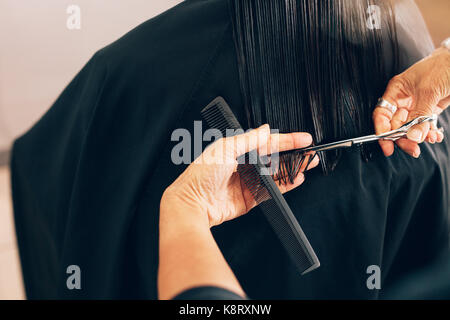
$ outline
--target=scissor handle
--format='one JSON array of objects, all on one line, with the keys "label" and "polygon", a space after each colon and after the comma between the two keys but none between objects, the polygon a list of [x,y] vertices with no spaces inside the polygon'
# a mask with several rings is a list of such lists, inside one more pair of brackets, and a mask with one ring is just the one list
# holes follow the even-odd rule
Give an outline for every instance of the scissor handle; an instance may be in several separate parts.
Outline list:
[{"label": "scissor handle", "polygon": [[[420,116],[405,124],[401,127],[395,130],[390,131],[379,135],[371,135],[338,141],[330,143],[298,149],[294,151],[303,153],[316,151],[315,152],[337,149],[340,148],[348,148],[354,145],[358,145],[379,140],[386,140],[395,141],[401,138],[406,136],[409,130],[414,126],[422,123],[428,121],[437,121],[437,115],[430,116]],[[293,152],[292,149],[291,151],[281,152],[282,153],[289,153]]]},{"label": "scissor handle", "polygon": [[380,135],[380,138],[386,140],[395,141],[401,138],[406,136],[409,131],[413,126],[429,121],[435,121],[437,120],[437,116],[438,115],[434,114],[430,116],[420,116],[414,119],[400,127],[399,129],[388,132],[384,134]]},{"label": "scissor handle", "polygon": [[400,128],[402,128],[407,131],[409,131],[410,128],[416,125],[420,124],[424,122],[431,121],[435,121],[437,120],[437,116],[438,115],[434,114],[430,116],[420,116],[405,124]]}]

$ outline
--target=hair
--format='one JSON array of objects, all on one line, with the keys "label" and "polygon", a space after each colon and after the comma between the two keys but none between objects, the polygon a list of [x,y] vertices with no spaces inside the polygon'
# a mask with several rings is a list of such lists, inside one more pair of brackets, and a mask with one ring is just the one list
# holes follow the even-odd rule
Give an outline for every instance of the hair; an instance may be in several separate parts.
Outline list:
[{"label": "hair", "polygon": [[[388,81],[396,72],[398,61],[398,50],[393,9],[389,1],[374,0],[229,0],[238,61],[240,81],[249,127],[257,127],[265,123],[283,132],[305,131],[311,133],[315,144],[324,143],[359,135],[373,133],[372,112]],[[305,157],[298,153],[292,152],[280,156],[280,167],[278,179],[293,182]],[[335,150],[320,154],[322,170],[326,174],[335,169],[342,152]],[[379,11],[381,19],[380,29],[370,28],[367,24],[372,7]],[[393,59],[389,67],[383,54],[386,49],[391,50]],[[367,161],[371,156],[370,148],[362,147],[362,155]]]}]

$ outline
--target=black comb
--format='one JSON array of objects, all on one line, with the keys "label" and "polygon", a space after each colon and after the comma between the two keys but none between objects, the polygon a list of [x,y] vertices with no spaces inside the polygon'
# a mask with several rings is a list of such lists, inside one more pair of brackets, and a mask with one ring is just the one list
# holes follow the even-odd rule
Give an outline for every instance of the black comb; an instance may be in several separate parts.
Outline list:
[{"label": "black comb", "polygon": [[[250,191],[259,206],[290,257],[302,275],[307,273],[319,267],[320,263],[315,253],[308,240],[286,201],[271,176],[260,174],[262,169],[266,167],[262,162],[256,152],[250,152],[245,155],[245,162],[238,162],[243,164],[239,164],[237,170],[242,180]],[[211,128],[220,130],[224,138],[226,135],[226,129],[231,129],[236,130],[243,129],[226,102],[222,97],[217,97],[206,107],[201,112],[202,116]]]}]

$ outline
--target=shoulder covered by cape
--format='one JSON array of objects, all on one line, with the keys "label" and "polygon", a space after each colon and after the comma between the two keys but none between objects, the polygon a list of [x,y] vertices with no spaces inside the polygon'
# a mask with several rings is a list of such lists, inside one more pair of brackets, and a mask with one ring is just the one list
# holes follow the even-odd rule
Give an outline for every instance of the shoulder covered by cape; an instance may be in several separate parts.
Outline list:
[{"label": "shoulder covered by cape", "polygon": [[106,298],[111,287],[111,275],[116,273],[120,250],[137,202],[162,148],[170,141],[170,135],[192,92],[201,80],[212,54],[229,25],[227,1],[197,1],[186,1],[166,12],[142,24],[117,41],[96,53],[67,87],[47,113],[24,135],[14,143],[11,162],[14,210],[25,283],[28,297],[47,298],[61,297],[61,291],[66,292],[66,267],[72,264],[79,265],[88,284],[90,277],[95,277],[96,286],[80,297],[95,297]]}]

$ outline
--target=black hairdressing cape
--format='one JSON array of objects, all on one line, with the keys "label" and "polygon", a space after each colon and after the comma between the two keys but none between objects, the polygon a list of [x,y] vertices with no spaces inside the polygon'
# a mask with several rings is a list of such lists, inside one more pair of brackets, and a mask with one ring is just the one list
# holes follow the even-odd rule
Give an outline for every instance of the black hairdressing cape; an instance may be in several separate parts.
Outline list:
[{"label": "black hairdressing cape", "polygon": [[[156,282],[158,259],[158,216],[160,198],[164,190],[186,167],[172,164],[170,154],[175,142],[171,142],[171,134],[175,128],[185,128],[193,132],[193,120],[201,120],[200,110],[219,94],[226,99],[242,123],[245,123],[229,9],[226,0],[190,0],[181,4],[136,28],[117,41],[96,53],[68,86],[41,120],[14,144],[11,162],[13,194],[16,226],[27,296],[31,298],[62,298],[77,299],[106,298],[156,298]],[[390,159],[378,154],[369,164],[362,161],[358,149],[346,152],[335,171],[326,177],[318,170],[312,171],[304,184],[286,197],[321,261],[321,268],[307,275],[300,277],[258,208],[243,217],[213,229],[217,242],[250,298],[377,298],[389,284],[400,276],[432,260],[448,243],[447,219],[449,203],[449,142],[439,145],[423,145],[421,159],[414,159],[398,151]],[[368,290],[366,268],[371,265],[381,266],[382,290]],[[67,267],[75,264],[81,268],[81,290],[66,288]],[[412,41],[403,35],[403,56],[408,58],[405,67],[422,57]],[[448,112],[440,118],[440,125],[450,132]]]}]

